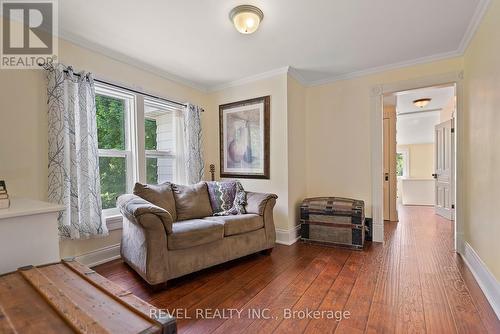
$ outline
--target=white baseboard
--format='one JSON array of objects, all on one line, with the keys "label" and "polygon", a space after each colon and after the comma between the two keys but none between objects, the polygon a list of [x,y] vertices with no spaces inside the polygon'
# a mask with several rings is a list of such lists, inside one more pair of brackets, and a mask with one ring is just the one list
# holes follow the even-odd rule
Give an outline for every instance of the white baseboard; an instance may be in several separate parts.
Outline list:
[{"label": "white baseboard", "polygon": [[284,229],[276,228],[276,243],[286,245],[291,245],[298,241],[300,237],[300,224],[295,227],[290,229]]},{"label": "white baseboard", "polygon": [[120,258],[120,244],[119,244],[109,246],[84,254],[75,257],[75,259],[86,266],[91,267],[99,265]]},{"label": "white baseboard", "polygon": [[464,252],[462,257],[469,268],[497,316],[500,320],[500,284],[493,275],[472,247],[466,242],[464,242]]}]

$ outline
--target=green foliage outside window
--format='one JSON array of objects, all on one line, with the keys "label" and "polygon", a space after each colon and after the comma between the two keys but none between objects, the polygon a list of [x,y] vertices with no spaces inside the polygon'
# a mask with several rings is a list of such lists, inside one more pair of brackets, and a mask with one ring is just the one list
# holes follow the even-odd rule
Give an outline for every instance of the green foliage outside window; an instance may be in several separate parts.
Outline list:
[{"label": "green foliage outside window", "polygon": [[[152,119],[145,119],[145,146],[146,150],[157,150],[157,125],[156,120]],[[148,184],[158,184],[158,158],[146,158],[146,176]]]},{"label": "green foliage outside window", "polygon": [[152,119],[145,119],[145,149],[148,150],[156,150],[157,148],[157,125],[156,120]]},{"label": "green foliage outside window", "polygon": [[396,166],[396,170],[397,176],[403,176],[404,170],[404,161],[403,154],[401,153],[397,153],[396,158],[397,165]]},{"label": "green foliage outside window", "polygon": [[125,101],[121,99],[100,95],[96,95],[97,126],[99,149],[110,149],[125,150]]},{"label": "green foliage outside window", "polygon": [[[96,95],[96,110],[98,141],[98,147],[101,149],[106,149],[125,150],[125,101],[121,99],[100,95]],[[116,197],[126,192],[126,159],[123,157],[99,157],[102,208],[105,209],[116,207]]]},{"label": "green foliage outside window", "polygon": [[100,173],[101,189],[101,194],[102,208],[105,209],[116,207],[116,198],[120,195],[126,193],[126,159],[122,157],[100,157],[99,160]]},{"label": "green foliage outside window", "polygon": [[[98,143],[99,149],[126,150],[125,109],[125,100],[117,98],[101,95],[96,95],[96,115],[97,121]],[[127,192],[127,165],[126,158],[122,157],[99,157],[102,208],[105,209],[116,207],[116,197]],[[157,125],[155,120],[151,119],[145,119],[145,146],[146,150],[157,150]],[[146,165],[147,183],[152,184],[157,184],[158,176],[158,159],[154,158],[146,158]]]}]

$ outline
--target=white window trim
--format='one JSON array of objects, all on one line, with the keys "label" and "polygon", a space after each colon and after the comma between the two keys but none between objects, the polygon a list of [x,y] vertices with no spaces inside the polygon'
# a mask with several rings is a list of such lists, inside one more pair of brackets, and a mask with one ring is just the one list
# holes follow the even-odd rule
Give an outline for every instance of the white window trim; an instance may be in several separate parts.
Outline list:
[{"label": "white window trim", "polygon": [[[99,149],[99,156],[114,157],[125,157],[127,162],[127,182],[126,189],[128,193],[132,192],[135,182],[146,182],[146,158],[176,157],[174,153],[170,151],[145,150],[145,121],[145,115],[144,108],[145,100],[151,104],[157,104],[174,112],[180,109],[171,107],[164,103],[150,98],[145,98],[141,93],[133,93],[125,89],[121,89],[104,84],[95,82],[95,94],[105,95],[124,99],[130,103],[126,106],[125,125],[125,134],[126,146],[125,150],[103,149]],[[102,209],[102,217],[107,226],[109,231],[117,230],[122,228],[123,217],[117,208]]]},{"label": "white window trim", "polygon": [[[99,157],[123,157],[126,161],[126,191],[131,193],[133,186],[133,181],[137,172],[133,162],[135,160],[133,148],[135,147],[135,124],[134,115],[136,112],[137,104],[135,95],[123,90],[105,85],[106,84],[96,83],[95,88],[96,95],[103,95],[121,99],[124,99],[126,102],[124,119],[125,123],[125,150],[111,149],[99,149]],[[111,221],[116,221],[116,217],[121,216],[117,208],[102,209],[102,216],[108,226],[108,230],[117,229],[112,226]]]}]

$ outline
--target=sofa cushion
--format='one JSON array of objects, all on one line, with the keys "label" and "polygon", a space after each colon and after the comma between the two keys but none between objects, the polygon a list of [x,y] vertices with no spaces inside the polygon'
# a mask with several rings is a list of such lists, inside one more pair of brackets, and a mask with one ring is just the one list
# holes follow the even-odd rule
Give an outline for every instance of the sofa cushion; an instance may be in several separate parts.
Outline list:
[{"label": "sofa cushion", "polygon": [[239,181],[232,180],[230,181],[215,181],[207,182],[208,193],[213,212],[217,216],[222,216],[242,214],[246,213],[245,207],[247,198],[245,190]]},{"label": "sofa cushion", "polygon": [[172,190],[172,185],[170,182],[166,182],[158,185],[152,185],[146,184],[136,183],[133,190],[133,194],[138,196],[151,203],[169,212],[175,222],[177,219],[176,209],[174,197]]},{"label": "sofa cushion", "polygon": [[264,227],[263,217],[256,214],[244,214],[242,215],[218,216],[204,218],[204,219],[219,222],[224,224],[224,235],[228,236],[245,233],[257,230]]},{"label": "sofa cushion", "polygon": [[198,219],[192,219],[179,222],[173,223],[172,228],[172,233],[167,235],[167,241],[168,249],[172,250],[189,248],[204,244],[223,239],[224,233],[224,227],[223,223],[215,221]]},{"label": "sofa cushion", "polygon": [[177,221],[202,218],[206,216],[210,216],[213,214],[209,199],[206,182],[201,182],[193,185],[182,185],[172,184],[177,214]]}]

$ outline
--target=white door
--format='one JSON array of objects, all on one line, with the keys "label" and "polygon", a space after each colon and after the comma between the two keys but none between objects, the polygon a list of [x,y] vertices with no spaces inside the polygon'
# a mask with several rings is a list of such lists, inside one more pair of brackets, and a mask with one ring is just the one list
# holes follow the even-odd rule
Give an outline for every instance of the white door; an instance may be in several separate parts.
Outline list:
[{"label": "white door", "polygon": [[454,220],[454,119],[450,120],[439,124],[435,126],[435,174],[432,175],[436,179],[435,186],[435,213],[450,220]]}]

